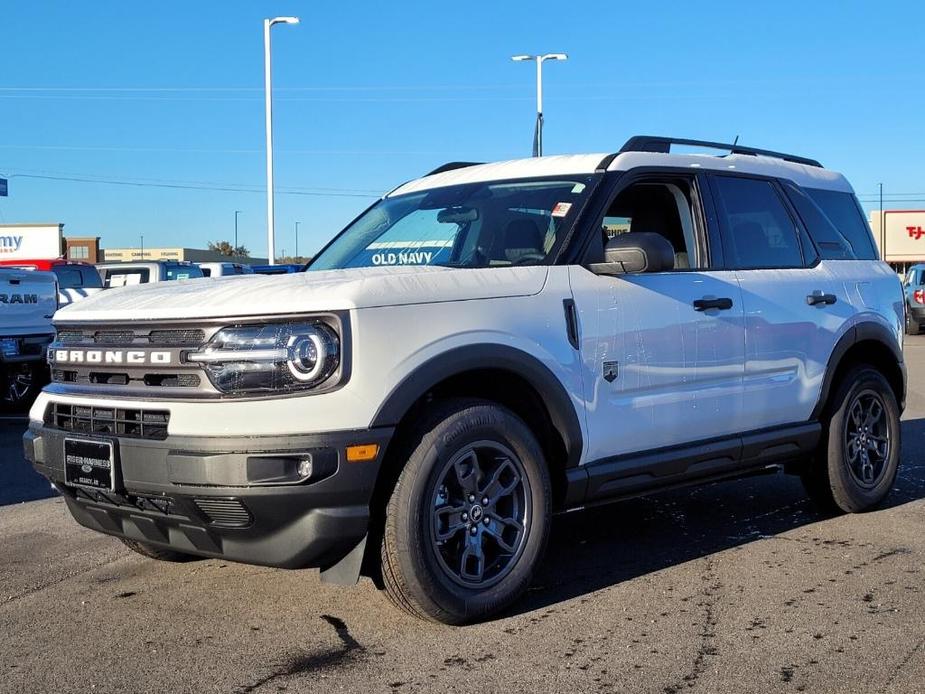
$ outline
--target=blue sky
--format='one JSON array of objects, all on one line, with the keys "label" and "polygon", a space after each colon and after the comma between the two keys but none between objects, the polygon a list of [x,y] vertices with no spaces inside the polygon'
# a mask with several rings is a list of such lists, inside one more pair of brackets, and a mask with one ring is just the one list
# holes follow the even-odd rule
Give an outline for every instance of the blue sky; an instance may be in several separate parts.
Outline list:
[{"label": "blue sky", "polygon": [[[278,249],[293,252],[294,222],[300,220],[300,252],[315,250],[380,193],[449,160],[495,160],[530,155],[535,85],[532,66],[510,62],[513,53],[568,52],[569,62],[549,65],[545,71],[546,153],[613,151],[631,134],[666,134],[743,143],[813,156],[849,177],[868,209],[882,180],[892,207],[925,207],[925,55],[920,38],[925,2],[638,3],[618,2],[368,2],[226,1],[95,2],[9,1],[0,4],[0,175],[10,175],[10,198],[0,198],[0,222],[62,221],[69,235],[101,235],[105,247],[144,244],[204,247],[207,240],[231,238],[235,211],[240,209],[240,239],[256,256],[265,254],[262,18],[290,14],[301,16],[302,24],[273,29]],[[103,184],[89,179],[144,185]]]}]

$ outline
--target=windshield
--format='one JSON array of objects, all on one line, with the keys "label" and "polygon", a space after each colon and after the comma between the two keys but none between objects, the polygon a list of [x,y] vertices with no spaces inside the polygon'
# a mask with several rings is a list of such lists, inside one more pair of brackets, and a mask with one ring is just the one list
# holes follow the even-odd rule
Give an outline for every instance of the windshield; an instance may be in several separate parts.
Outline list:
[{"label": "windshield", "polygon": [[200,278],[204,276],[202,271],[197,265],[165,265],[165,280],[181,280],[195,278]]},{"label": "windshield", "polygon": [[554,257],[593,186],[593,174],[545,179],[473,183],[445,187],[383,199],[354,222],[310,263],[310,271],[376,266],[429,265],[473,268],[545,264]]}]

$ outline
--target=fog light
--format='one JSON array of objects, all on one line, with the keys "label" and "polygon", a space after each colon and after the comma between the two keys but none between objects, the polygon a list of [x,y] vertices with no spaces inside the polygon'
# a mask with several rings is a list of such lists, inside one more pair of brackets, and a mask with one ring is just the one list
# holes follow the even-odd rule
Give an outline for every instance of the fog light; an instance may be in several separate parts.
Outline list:
[{"label": "fog light", "polygon": [[303,479],[307,479],[311,477],[313,470],[313,462],[312,457],[309,455],[299,461],[297,470],[299,476]]}]

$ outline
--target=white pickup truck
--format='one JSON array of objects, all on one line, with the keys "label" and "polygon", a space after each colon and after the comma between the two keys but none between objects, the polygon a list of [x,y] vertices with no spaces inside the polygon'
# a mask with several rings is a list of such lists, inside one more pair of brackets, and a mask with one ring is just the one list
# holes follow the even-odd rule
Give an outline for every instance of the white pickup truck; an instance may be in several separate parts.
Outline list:
[{"label": "white pickup truck", "polygon": [[32,400],[47,380],[46,347],[54,339],[55,333],[51,320],[58,307],[58,283],[54,273],[0,268],[0,410],[20,409]]}]

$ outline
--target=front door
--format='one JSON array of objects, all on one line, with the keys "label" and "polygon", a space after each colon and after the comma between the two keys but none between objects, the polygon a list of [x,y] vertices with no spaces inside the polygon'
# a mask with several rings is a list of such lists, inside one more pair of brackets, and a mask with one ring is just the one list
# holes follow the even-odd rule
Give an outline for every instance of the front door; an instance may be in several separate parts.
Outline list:
[{"label": "front door", "polygon": [[649,177],[623,187],[615,196],[601,222],[603,236],[640,231],[660,233],[675,247],[675,268],[665,272],[603,276],[576,265],[570,268],[570,282],[578,314],[584,390],[589,438],[585,459],[589,462],[617,455],[678,445],[734,434],[744,429],[741,419],[745,340],[744,317],[740,290],[734,270],[713,269],[695,177]]}]

